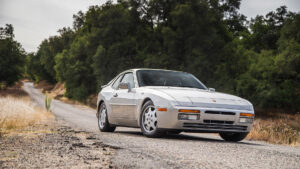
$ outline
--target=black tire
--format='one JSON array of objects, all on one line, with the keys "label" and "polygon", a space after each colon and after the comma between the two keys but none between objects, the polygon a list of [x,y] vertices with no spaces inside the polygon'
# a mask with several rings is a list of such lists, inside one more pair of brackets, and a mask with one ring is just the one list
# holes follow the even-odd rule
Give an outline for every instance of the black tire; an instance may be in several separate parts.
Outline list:
[{"label": "black tire", "polygon": [[[100,131],[103,132],[114,132],[116,128],[116,126],[113,126],[109,123],[107,113],[106,107],[104,103],[103,102],[100,106],[99,110],[98,111],[98,126]],[[105,110],[105,122],[102,124],[100,124],[100,122],[102,111],[104,108]]]},{"label": "black tire", "polygon": [[226,141],[234,142],[238,142],[244,139],[249,134],[247,133],[219,133],[219,134],[221,137],[222,138]]},{"label": "black tire", "polygon": [[143,116],[146,110],[151,107],[154,107],[154,105],[152,101],[150,100],[148,101],[143,105],[142,110],[140,114],[140,127],[142,132],[144,136],[154,138],[158,138],[164,136],[166,133],[166,131],[161,129],[157,128],[150,132],[146,130],[144,124],[143,119],[144,121]]},{"label": "black tire", "polygon": [[177,130],[171,130],[166,133],[170,134],[179,134],[183,131]]}]

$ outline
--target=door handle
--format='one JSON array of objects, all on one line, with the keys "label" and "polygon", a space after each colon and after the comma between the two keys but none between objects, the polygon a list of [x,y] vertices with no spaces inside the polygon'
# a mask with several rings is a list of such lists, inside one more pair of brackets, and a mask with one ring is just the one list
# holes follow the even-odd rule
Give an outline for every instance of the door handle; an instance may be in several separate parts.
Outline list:
[{"label": "door handle", "polygon": [[114,97],[118,97],[118,94],[116,93],[112,96]]}]

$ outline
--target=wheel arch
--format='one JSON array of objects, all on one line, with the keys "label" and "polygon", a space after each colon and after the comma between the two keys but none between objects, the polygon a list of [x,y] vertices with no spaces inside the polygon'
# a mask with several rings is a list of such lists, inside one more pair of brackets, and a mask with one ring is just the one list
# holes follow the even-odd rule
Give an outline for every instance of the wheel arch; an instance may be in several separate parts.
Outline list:
[{"label": "wheel arch", "polygon": [[97,105],[97,111],[96,115],[98,118],[99,114],[99,109],[101,104],[104,103],[104,100],[100,100]]},{"label": "wheel arch", "polygon": [[153,100],[149,97],[147,97],[143,99],[142,103],[141,103],[139,108],[138,109],[138,114],[137,112],[138,116],[137,120],[138,122],[138,126],[140,126],[140,118],[142,111],[142,109],[144,105],[147,101],[152,101],[153,103]]}]

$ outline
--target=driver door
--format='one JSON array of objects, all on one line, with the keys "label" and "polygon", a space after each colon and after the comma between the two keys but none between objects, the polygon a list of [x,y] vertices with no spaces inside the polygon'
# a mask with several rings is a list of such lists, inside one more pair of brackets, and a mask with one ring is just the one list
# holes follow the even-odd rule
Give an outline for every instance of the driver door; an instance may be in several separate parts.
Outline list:
[{"label": "driver door", "polygon": [[118,124],[123,125],[133,126],[136,125],[136,121],[135,116],[137,104],[136,101],[136,95],[135,91],[133,72],[129,72],[124,74],[124,75],[121,79],[119,84],[122,83],[129,83],[131,90],[125,89],[120,89],[118,86],[114,91],[113,96],[110,103],[111,103],[112,111]]}]

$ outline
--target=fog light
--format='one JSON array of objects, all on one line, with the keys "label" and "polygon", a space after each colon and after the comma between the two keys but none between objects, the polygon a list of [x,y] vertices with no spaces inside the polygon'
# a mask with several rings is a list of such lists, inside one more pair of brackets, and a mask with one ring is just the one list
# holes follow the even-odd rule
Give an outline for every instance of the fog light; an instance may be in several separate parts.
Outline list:
[{"label": "fog light", "polygon": [[200,116],[199,114],[185,114],[181,113],[178,115],[178,119],[181,120],[199,120]]},{"label": "fog light", "polygon": [[239,121],[241,123],[252,123],[253,122],[253,118],[240,118]]}]

